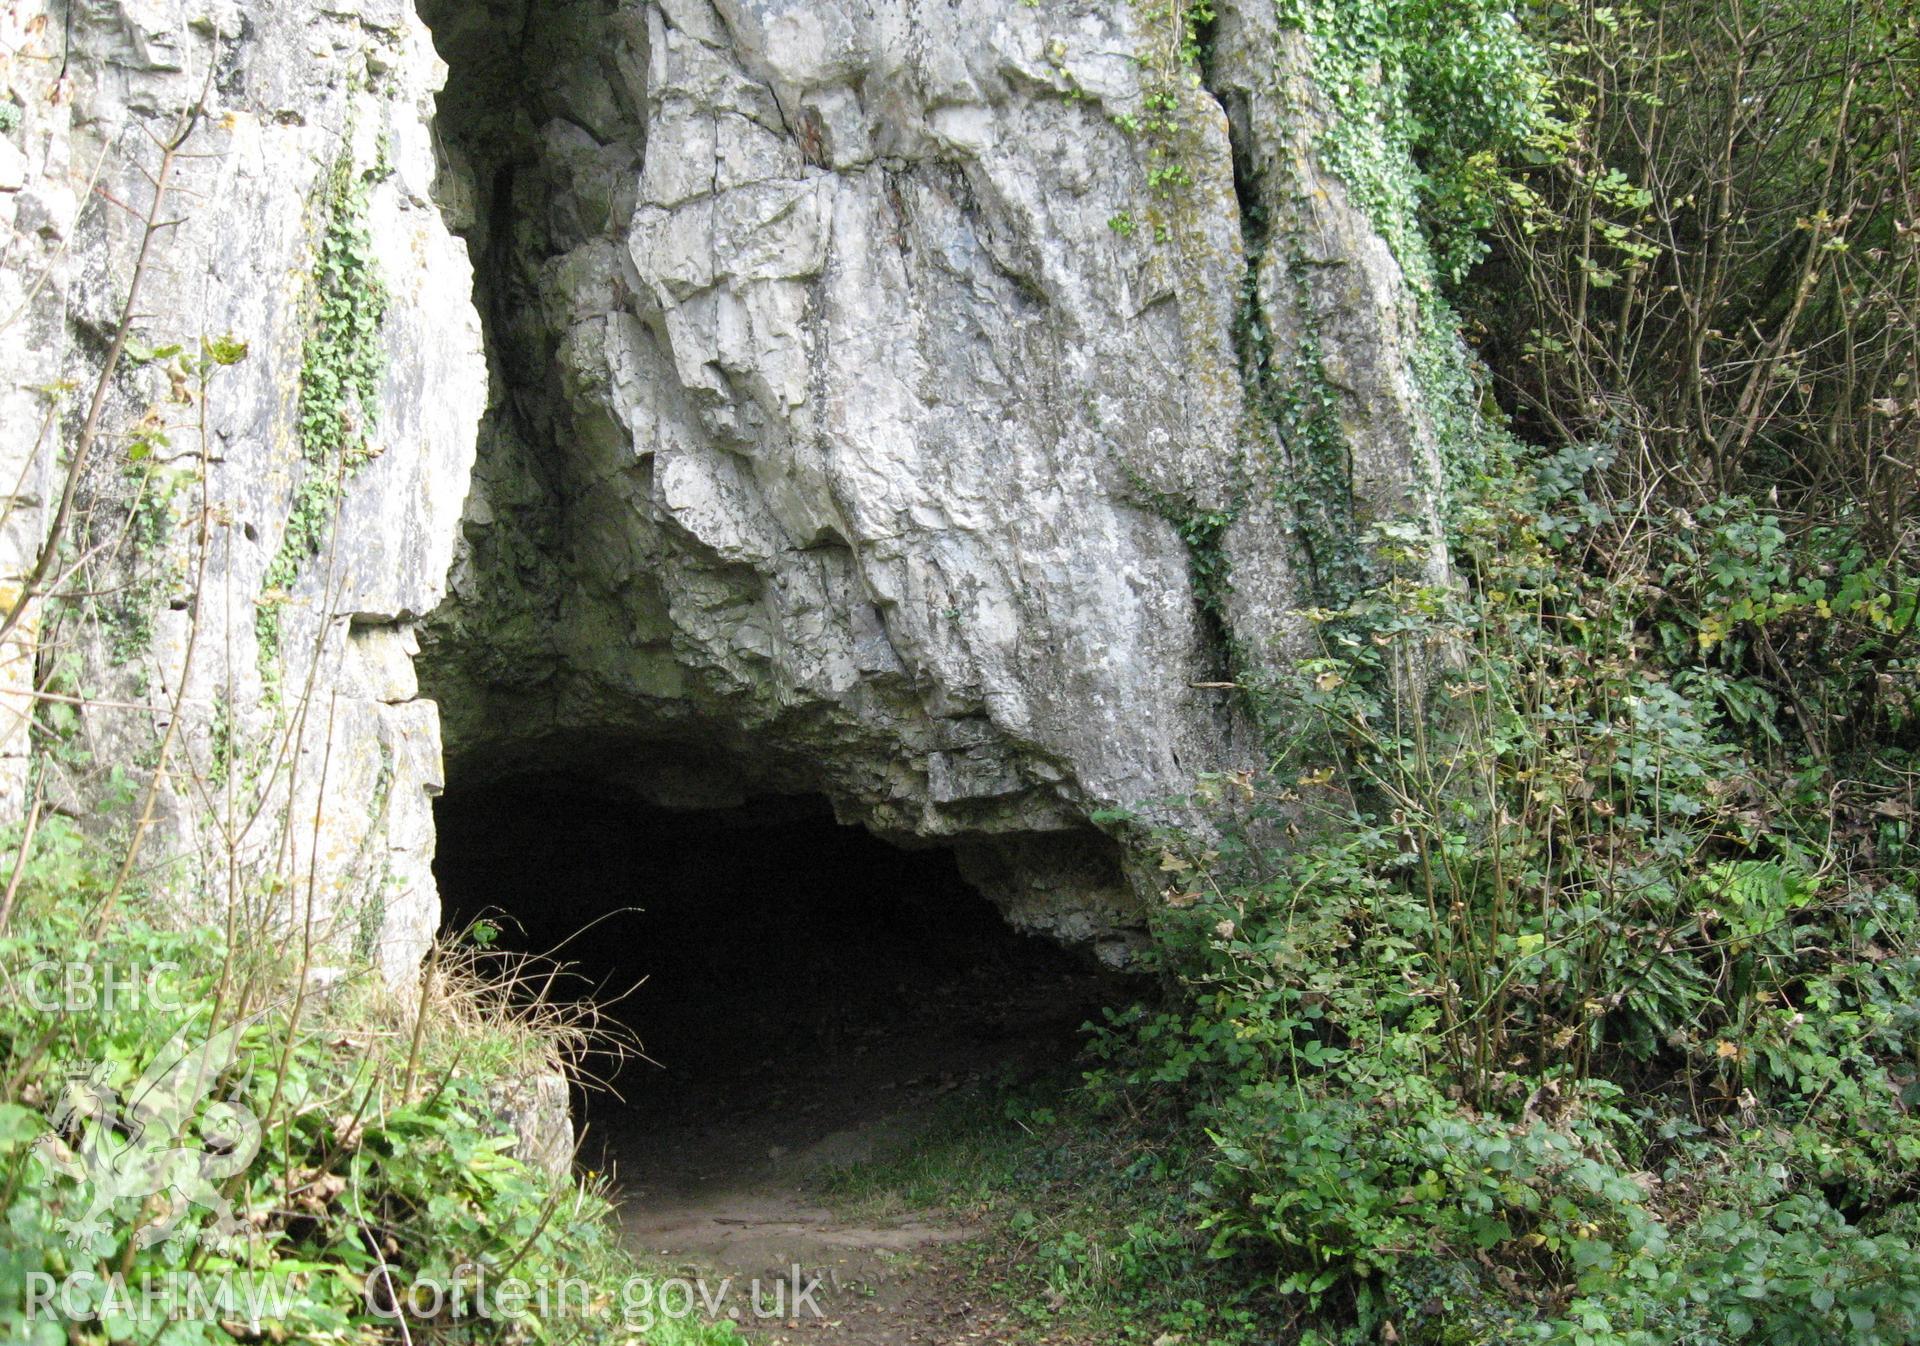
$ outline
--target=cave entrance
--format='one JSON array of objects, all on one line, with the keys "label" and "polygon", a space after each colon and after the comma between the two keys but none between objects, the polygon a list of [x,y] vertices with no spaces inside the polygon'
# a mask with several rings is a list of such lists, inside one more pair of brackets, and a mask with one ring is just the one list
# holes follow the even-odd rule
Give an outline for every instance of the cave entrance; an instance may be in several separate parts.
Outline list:
[{"label": "cave entrance", "polygon": [[576,1091],[575,1122],[586,1126],[581,1163],[612,1175],[627,1194],[654,1197],[720,1184],[750,1184],[756,1174],[854,1162],[898,1136],[901,1125],[959,1087],[1057,1070],[1075,1057],[1081,1025],[1112,997],[1111,978],[1047,940],[1015,932],[961,877],[949,849],[900,849],[836,820],[821,797],[770,797],[719,810],[661,808],[601,779],[544,773],[449,790],[437,803],[438,871],[447,929],[459,933],[484,917],[499,923],[501,946],[536,953],[557,952],[641,1041],[647,1059],[628,1057],[601,1087]]}]

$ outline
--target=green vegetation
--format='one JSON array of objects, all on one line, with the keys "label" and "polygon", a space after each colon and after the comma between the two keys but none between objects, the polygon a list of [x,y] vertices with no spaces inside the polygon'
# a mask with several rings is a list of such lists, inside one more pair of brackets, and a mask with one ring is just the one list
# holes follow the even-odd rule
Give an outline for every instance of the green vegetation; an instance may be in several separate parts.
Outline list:
[{"label": "green vegetation", "polygon": [[[197,480],[199,468],[167,460],[176,430],[158,405],[150,407],[124,435],[125,448],[115,488],[102,481],[113,508],[92,510],[75,525],[81,554],[91,559],[86,598],[55,604],[97,624],[107,657],[114,666],[136,665],[151,652],[157,613],[164,602],[189,588],[180,558],[168,550],[183,497]],[[194,350],[175,342],[151,348],[129,341],[125,354],[127,366],[156,368],[166,377],[169,391],[165,406],[203,411],[207,393],[221,371],[242,362],[247,356],[246,344],[227,334],[202,340]]]},{"label": "green vegetation", "polygon": [[[1154,224],[1154,242],[1164,244],[1174,236],[1168,213],[1191,208],[1188,198],[1194,181],[1190,162],[1194,152],[1191,104],[1201,93],[1200,65],[1207,30],[1217,17],[1209,0],[1144,0],[1138,6],[1142,46],[1136,57],[1142,78],[1141,111],[1114,114],[1114,123],[1142,144],[1149,201],[1142,217]],[[1130,238],[1136,228],[1131,212],[1119,216],[1127,225],[1115,231]]]},{"label": "green vegetation", "polygon": [[946,1142],[844,1180],[840,1192],[863,1200],[942,1204],[988,1218],[1020,1267],[1012,1292],[1116,1339],[1364,1341],[1593,1343],[1907,1341],[1920,1323],[1919,1123],[1920,973],[1914,686],[1870,757],[1824,763],[1794,744],[1762,680],[1739,675],[1725,614],[1738,611],[1798,649],[1896,638],[1911,625],[1920,587],[1853,553],[1794,549],[1776,517],[1732,501],[1664,537],[1605,499],[1605,456],[1577,450],[1528,458],[1455,512],[1456,586],[1433,587],[1419,553],[1391,534],[1378,540],[1386,577],[1348,608],[1314,613],[1326,649],[1264,690],[1278,752],[1269,774],[1210,778],[1196,801],[1219,831],[1162,834],[1155,965],[1175,994],[1114,1015],[1084,1089],[963,1118]]},{"label": "green vegetation", "polygon": [[[1332,602],[1353,594],[1363,582],[1372,564],[1355,518],[1352,454],[1339,414],[1340,394],[1327,380],[1316,318],[1303,300],[1295,317],[1303,332],[1291,359],[1283,364],[1276,356],[1250,293],[1243,306],[1241,344],[1250,398],[1265,418],[1267,431],[1283,446],[1287,471],[1275,473],[1270,489],[1290,509],[1296,553],[1317,601]],[[1296,259],[1288,267],[1304,295],[1303,264]],[[1249,268],[1249,289],[1258,269]]]},{"label": "green vegetation", "polygon": [[[1662,544],[1595,495],[1592,456],[1543,458],[1460,510],[1454,541],[1462,587],[1432,588],[1412,551],[1356,605],[1317,614],[1328,643],[1269,694],[1285,749],[1269,777],[1214,780],[1202,802],[1224,827],[1213,841],[1164,836],[1159,963],[1185,990],[1180,1008],[1135,1010],[1118,1018],[1096,1089],[1134,1109],[1168,1108],[1207,1139],[1194,1158],[1192,1219],[1220,1256],[1242,1258],[1330,1338],[1392,1322],[1402,1340],[1730,1341],[1907,1340],[1920,1318],[1920,1255],[1909,1242],[1920,1129],[1910,1118],[1920,1005],[1920,910],[1915,903],[1911,746],[1883,753],[1878,780],[1847,780],[1803,756],[1777,775],[1749,734],[1765,688],[1727,676],[1714,623],[1688,614],[1726,612],[1774,525],[1727,506],[1729,526]],[[1843,612],[1796,606],[1811,624],[1910,624],[1920,585],[1858,578]],[[1795,591],[1829,590],[1829,557],[1771,553]]]},{"label": "green vegetation", "polygon": [[[1266,771],[1208,778],[1191,804],[1206,828],[1153,833],[1164,881],[1152,960],[1168,995],[1113,1015],[1085,1086],[1046,1108],[972,1117],[948,1146],[845,1180],[853,1197],[943,1203],[991,1216],[1021,1294],[1117,1340],[1574,1344],[1908,1342],[1920,1324],[1920,533],[1911,520],[1920,272],[1910,155],[1920,56],[1910,12],[1870,1],[1809,6],[1721,3],[1685,8],[1404,3],[1286,4],[1333,117],[1316,146],[1396,252],[1420,310],[1418,373],[1448,470],[1449,582],[1435,583],[1423,526],[1342,516],[1345,450],[1311,332],[1281,368],[1254,322],[1243,335],[1250,383],[1292,460],[1326,461],[1296,505],[1315,576],[1319,650],[1283,672],[1235,663],[1272,746]],[[1457,338],[1464,325],[1513,417],[1509,436]],[[1252,219],[1249,250],[1286,244]]]},{"label": "green vegetation", "polygon": [[1227,532],[1239,516],[1240,505],[1236,503],[1224,508],[1204,508],[1191,499],[1156,490],[1136,474],[1131,484],[1145,506],[1173,525],[1187,553],[1189,584],[1207,636],[1222,673],[1230,672],[1240,655],[1231,637],[1226,603],[1232,590],[1232,565],[1224,544]]},{"label": "green vegetation", "polygon": [[[126,536],[133,564],[139,572],[110,603],[100,605],[101,626],[106,633],[109,658],[117,665],[131,663],[150,651],[154,632],[155,610],[167,587],[160,550],[173,525],[173,498],[180,481],[174,473],[157,471],[150,462],[130,462],[125,473],[133,499],[128,509]],[[135,448],[146,449],[142,441]]]},{"label": "green vegetation", "polygon": [[[1920,413],[1920,230],[1912,156],[1920,48],[1909,10],[1881,0],[1717,0],[1682,8],[1455,0],[1279,0],[1317,96],[1315,152],[1390,247],[1408,285],[1416,383],[1446,468],[1445,568],[1421,523],[1363,518],[1317,310],[1302,300],[1282,352],[1255,290],[1271,260],[1306,294],[1309,262],[1275,220],[1248,210],[1243,374],[1285,479],[1249,483],[1225,506],[1138,488],[1179,530],[1198,607],[1270,750],[1261,770],[1203,777],[1181,831],[1111,816],[1160,866],[1149,966],[1164,994],[1110,1015],[1084,1078],[1064,1091],[968,1101],[912,1155],[838,1176],[834,1196],[873,1207],[943,1203],[989,1220],[979,1271],[1043,1320],[1063,1312],[1101,1341],[1447,1346],[1906,1342],[1920,1338],[1920,553],[1912,447]],[[409,994],[389,994],[368,970],[324,988],[293,920],[312,875],[234,880],[273,920],[178,932],[137,891],[148,797],[125,850],[126,782],[86,831],[41,806],[44,779],[0,866],[0,1325],[31,1342],[631,1339],[617,1303],[630,1276],[600,1190],[519,1163],[494,1088],[566,1064],[580,1025],[516,1008],[510,971],[443,948]],[[384,170],[341,156],[327,173],[299,382],[297,479],[255,621],[262,674],[276,686],[283,603],[324,544],[350,476],[373,452],[386,296],[370,255],[368,195]],[[1179,0],[1144,6],[1142,137],[1149,201],[1108,221],[1123,239],[1192,208],[1189,140],[1214,12]],[[1314,653],[1285,670],[1230,642],[1228,533],[1255,488],[1289,504],[1312,586]],[[383,1314],[414,1286],[476,1278],[584,1287],[586,1313]],[[164,1273],[221,1276],[274,1294],[272,1321],[105,1304],[109,1287]],[[135,552],[159,553],[174,516],[158,421],[128,432],[123,529]],[[85,766],[80,657],[48,647],[41,766]],[[168,969],[161,990],[46,1009],[24,991],[62,967]],[[135,570],[104,648],[121,661],[145,651],[167,575]],[[207,797],[259,771],[224,697],[210,711]],[[177,1041],[221,1045],[185,1099],[140,1087]],[[27,1318],[36,1276],[94,1287],[101,1320]],[[652,1346],[728,1341],[731,1330],[654,1322]],[[245,353],[231,340],[174,367],[199,380]],[[354,954],[371,960],[380,911],[362,907]],[[34,583],[70,539],[55,527]],[[1304,180],[1273,198],[1313,209]],[[139,764],[165,776],[167,737]]]},{"label": "green vegetation", "polygon": [[[611,1045],[585,1021],[542,1000],[552,975],[502,956],[443,946],[397,991],[372,967],[379,904],[344,913],[313,847],[297,862],[292,804],[304,713],[286,715],[270,743],[244,732],[246,703],[194,661],[209,596],[208,557],[239,525],[212,474],[211,382],[249,352],[234,336],[152,348],[135,340],[149,260],[176,226],[167,176],[202,122],[197,106],[159,146],[160,162],[115,166],[151,192],[121,313],[99,359],[85,419],[49,416],[66,472],[27,580],[10,598],[7,629],[36,635],[34,754],[20,815],[0,836],[0,1339],[52,1346],[218,1342],[602,1341],[704,1346],[739,1340],[733,1329],[661,1312],[653,1278],[624,1252],[602,1181],[548,1173],[513,1156],[518,1085],[571,1068],[587,1044]],[[384,164],[362,170],[343,152],[325,179],[297,398],[299,453],[290,522],[267,574],[257,621],[262,673],[275,688],[281,606],[304,565],[321,551],[348,477],[371,454],[386,297],[372,263],[367,197]],[[168,606],[184,614],[185,640],[156,659],[155,616]],[[327,937],[358,918],[359,947],[342,950]],[[181,911],[219,912],[219,928],[182,926]],[[366,803],[385,809],[392,772],[382,769]],[[172,856],[142,843],[175,824]]]},{"label": "green vegetation", "polygon": [[1463,300],[1519,430],[1542,443],[1606,442],[1620,446],[1618,473],[1659,474],[1690,507],[1730,493],[1779,498],[1789,533],[1832,516],[1884,552],[1900,546],[1917,487],[1910,450],[1915,423],[1914,317],[1920,274],[1914,219],[1914,124],[1920,101],[1920,44],[1911,6],[1879,0],[1817,0],[1805,5],[1730,3],[1687,8],[1574,6],[1540,36],[1551,43],[1557,115],[1532,139],[1499,217],[1494,257],[1462,287]]},{"label": "green vegetation", "polygon": [[320,552],[353,471],[375,453],[369,437],[378,415],[378,396],[386,366],[381,334],[388,298],[374,259],[368,217],[370,189],[388,172],[382,162],[361,170],[344,150],[328,173],[322,205],[324,215],[314,263],[309,334],[304,344],[296,413],[300,455],[296,488],[281,543],[265,574],[255,622],[260,669],[269,686],[277,685],[282,610],[305,564]]},{"label": "green vegetation", "polygon": [[[0,1068],[8,1083],[0,1117],[0,1328],[9,1340],[51,1343],[285,1341],[629,1341],[639,1320],[622,1320],[651,1284],[622,1249],[601,1188],[527,1167],[509,1153],[513,1138],[491,1096],[498,1083],[557,1068],[583,1045],[578,1021],[513,1008],[511,964],[446,949],[428,963],[423,991],[394,996],[369,975],[322,991],[262,933],[160,926],[133,914],[100,918],[113,869],[99,843],[56,819],[42,827],[0,941]],[[730,1327],[662,1317],[646,1329],[657,1346],[710,1346],[738,1339]],[[218,1236],[220,1206],[230,1211],[233,1237]],[[465,1317],[452,1304],[463,1286]]]},{"label": "green vegetation", "polygon": [[1415,289],[1426,290],[1435,280],[1457,281],[1487,252],[1484,236],[1504,195],[1504,166],[1541,136],[1549,120],[1547,66],[1502,0],[1281,0],[1281,22],[1306,36],[1315,88],[1326,103],[1326,128],[1315,147],[1386,239]]}]

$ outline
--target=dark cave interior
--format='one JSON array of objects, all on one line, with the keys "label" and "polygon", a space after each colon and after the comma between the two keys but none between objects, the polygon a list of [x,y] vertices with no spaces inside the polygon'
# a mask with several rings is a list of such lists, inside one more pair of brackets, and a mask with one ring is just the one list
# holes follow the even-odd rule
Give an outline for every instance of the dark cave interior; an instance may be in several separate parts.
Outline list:
[{"label": "dark cave interior", "polygon": [[498,924],[500,948],[551,955],[571,968],[571,994],[617,1001],[611,1013],[641,1041],[646,1059],[592,1063],[607,1087],[575,1091],[575,1121],[587,1123],[580,1162],[601,1171],[685,1171],[694,1157],[716,1178],[772,1149],[795,1152],[878,1113],[978,1078],[1009,1079],[1062,1068],[1074,1060],[1083,1024],[1113,999],[1113,978],[1044,939],[1016,932],[962,879],[949,849],[900,849],[836,820],[821,797],[772,797],[729,809],[679,810],[654,806],[599,779],[540,773],[463,788],[456,775],[436,808],[444,929],[457,934],[482,918]]}]

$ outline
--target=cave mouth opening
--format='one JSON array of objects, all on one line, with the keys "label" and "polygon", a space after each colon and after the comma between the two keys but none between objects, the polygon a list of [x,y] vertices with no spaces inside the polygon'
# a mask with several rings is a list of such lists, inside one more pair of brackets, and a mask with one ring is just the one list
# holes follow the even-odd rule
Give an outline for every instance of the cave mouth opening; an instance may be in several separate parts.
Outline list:
[{"label": "cave mouth opening", "polygon": [[1079,1052],[1085,1023],[1116,998],[1115,975],[1041,937],[1020,933],[963,880],[950,848],[902,849],[835,819],[823,797],[770,795],[730,808],[666,809],[602,778],[548,771],[463,786],[456,778],[435,805],[444,929],[457,935],[483,919],[498,925],[501,948],[553,956],[570,966],[575,994],[592,994],[639,1041],[646,1056],[590,1063],[606,1087],[576,1087],[573,1101],[584,1166],[654,1190],[740,1180],[769,1161],[832,1164],[861,1158],[893,1122],[972,1082],[1010,1082],[1064,1069]]}]

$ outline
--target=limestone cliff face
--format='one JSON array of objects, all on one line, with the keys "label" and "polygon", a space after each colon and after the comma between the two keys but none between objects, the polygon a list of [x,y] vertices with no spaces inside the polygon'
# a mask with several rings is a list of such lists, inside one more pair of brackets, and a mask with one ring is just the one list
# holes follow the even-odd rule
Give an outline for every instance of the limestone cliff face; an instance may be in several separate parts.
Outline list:
[{"label": "limestone cliff face", "polygon": [[[48,806],[108,820],[118,841],[129,839],[150,778],[163,773],[139,870],[207,915],[232,899],[305,929],[310,880],[315,934],[408,967],[436,926],[430,798],[441,778],[436,708],[416,695],[412,624],[441,600],[469,472],[486,377],[467,254],[431,203],[433,93],[442,72],[426,30],[404,0],[330,0],[325,6],[157,0],[62,5],[16,0],[0,19],[5,98],[16,110],[0,151],[0,322],[0,477],[19,482],[0,552],[15,597],[46,537],[98,378],[127,302],[166,142],[186,133],[165,180],[157,231],[133,303],[126,355],[106,389],[100,432],[81,463],[71,521],[27,627],[41,635],[37,674],[52,696],[82,691],[91,703],[73,725],[42,714],[40,792]],[[329,231],[354,240],[385,309],[370,395],[322,393],[314,337],[326,323],[318,258]],[[300,419],[324,403],[352,420],[363,449],[326,463]],[[246,357],[201,379],[189,365],[211,340],[246,342]],[[10,691],[34,677],[30,659],[7,664]],[[25,737],[18,696],[5,707],[13,744]],[[318,545],[306,545],[294,519],[304,513]]]},{"label": "limestone cliff face", "polygon": [[[1411,379],[1412,312],[1390,253],[1313,157],[1315,98],[1304,60],[1261,3],[1223,5],[1205,81],[1182,62],[1178,27],[1134,4],[884,0],[438,0],[231,7],[102,0],[37,29],[49,62],[6,70],[25,115],[0,167],[69,203],[51,219],[18,188],[3,309],[30,289],[36,355],[11,354],[2,471],[28,464],[34,502],[58,487],[47,450],[12,409],[51,370],[92,370],[136,241],[123,211],[82,203],[95,159],[120,199],[143,199],[141,126],[159,128],[208,91],[165,271],[141,302],[147,346],[229,331],[252,347],[207,393],[208,435],[175,435],[166,461],[190,470],[204,450],[212,518],[198,655],[183,682],[187,614],[161,602],[150,650],[126,657],[99,628],[79,635],[91,675],[134,705],[185,695],[182,759],[213,770],[222,790],[174,791],[166,845],[183,854],[226,834],[224,783],[244,776],[294,853],[320,852],[333,902],[404,962],[432,917],[425,796],[439,781],[433,703],[416,697],[413,651],[463,777],[557,768],[613,779],[669,804],[726,803],[757,792],[825,792],[842,815],[894,839],[955,845],[971,877],[1017,921],[1111,949],[1138,912],[1123,852],[1089,817],[1112,804],[1152,808],[1206,771],[1254,764],[1255,736],[1225,683],[1301,638],[1294,609],[1312,600],[1296,497],[1309,480],[1348,524],[1432,511],[1432,436]],[[371,455],[347,454],[343,507],[285,595],[268,582],[304,507],[300,378],[330,188],[343,154],[364,201],[386,302]],[[1258,385],[1296,356],[1312,333],[1342,461],[1306,465]],[[154,717],[97,712],[87,730],[130,762]],[[115,385],[124,424],[170,395],[158,363]],[[126,456],[114,448],[93,497],[126,503]],[[186,593],[198,551],[175,539],[165,595]],[[38,511],[3,539],[15,569],[34,551]],[[175,532],[191,531],[198,502],[174,504]]]},{"label": "limestone cliff face", "polygon": [[[756,790],[824,790],[846,817],[893,836],[955,839],[972,875],[1020,919],[1084,938],[1124,920],[1125,886],[1088,813],[1181,795],[1199,771],[1250,765],[1255,751],[1231,691],[1229,651],[1256,661],[1296,633],[1306,595],[1283,480],[1297,471],[1267,414],[1247,397],[1244,321],[1295,337],[1324,320],[1357,487],[1378,515],[1403,508],[1426,450],[1398,338],[1410,320],[1389,253],[1311,160],[1311,104],[1271,92],[1305,77],[1273,25],[1238,20],[1218,71],[1240,124],[1172,56],[1180,35],[1127,3],[951,4],[920,0],[583,2],[539,6],[432,0],[425,12],[455,73],[440,123],[492,334],[495,384],[450,599],[428,625],[427,686],[443,705],[455,761],[476,773],[542,763],[615,775],[667,802],[725,801]],[[1304,275],[1275,247],[1249,258],[1235,183],[1235,154],[1270,232],[1298,230],[1311,264]],[[1197,590],[1195,567],[1232,565],[1231,589]],[[1280,156],[1299,170],[1292,186],[1264,168]]]}]

